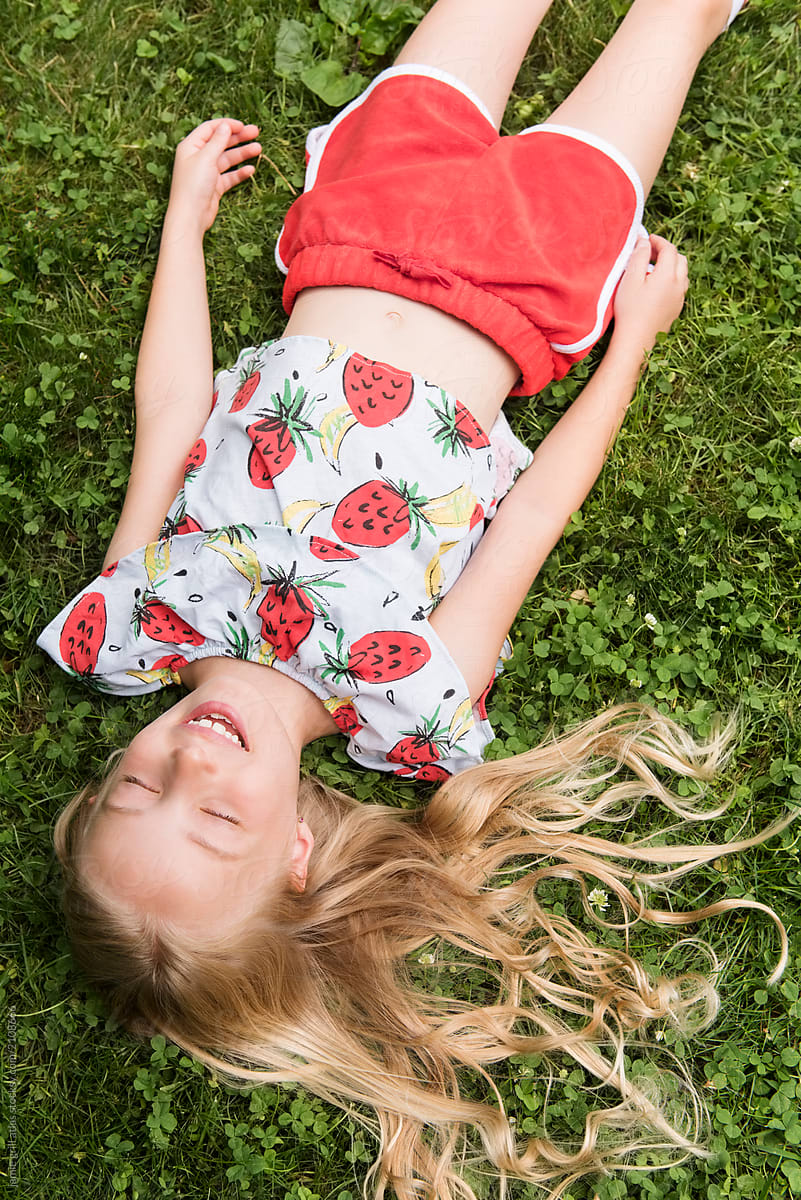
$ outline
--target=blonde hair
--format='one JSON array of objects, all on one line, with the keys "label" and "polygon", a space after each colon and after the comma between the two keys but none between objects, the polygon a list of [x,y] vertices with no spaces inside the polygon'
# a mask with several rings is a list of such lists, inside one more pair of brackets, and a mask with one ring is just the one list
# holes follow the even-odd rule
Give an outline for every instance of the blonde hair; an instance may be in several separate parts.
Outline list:
[{"label": "blonde hair", "polygon": [[[645,1045],[648,1022],[670,1020],[683,1029],[703,1028],[716,1014],[715,971],[654,978],[625,950],[605,947],[539,901],[538,889],[545,880],[570,880],[578,886],[588,918],[626,933],[636,920],[681,926],[734,909],[758,909],[777,921],[782,949],[771,982],[780,976],[788,957],[785,930],[772,910],[754,901],[725,899],[688,913],[650,908],[648,890],[665,886],[700,863],[756,845],[786,827],[793,815],[784,816],[759,835],[723,845],[656,845],[654,835],[622,843],[577,832],[588,821],[623,822],[645,798],[661,802],[681,823],[719,817],[728,804],[703,808],[703,788],[691,799],[678,797],[658,777],[662,769],[687,779],[708,782],[730,756],[734,721],[701,744],[673,721],[641,705],[619,705],[527,753],[460,773],[441,786],[425,809],[412,812],[357,802],[311,778],[302,782],[298,805],[317,837],[305,892],[274,895],[229,942],[197,943],[169,925],[107,908],[79,872],[79,849],[91,815],[87,788],[65,807],[55,825],[55,848],[64,873],[63,903],[76,958],[94,985],[105,990],[115,1017],[139,1037],[161,1033],[237,1087],[293,1081],[344,1109],[354,1102],[374,1108],[378,1122],[352,1112],[379,1136],[380,1152],[364,1186],[380,1199],[391,1186],[399,1200],[476,1200],[460,1166],[489,1164],[503,1191],[507,1175],[545,1186],[552,1197],[585,1174],[632,1166],[634,1155],[649,1151],[650,1168],[703,1152],[704,1103],[681,1067],[628,1078],[623,1049]],[[567,1054],[597,1083],[617,1089],[617,1101],[589,1112],[581,1144],[560,1146],[543,1131],[519,1149],[488,1065],[516,1055],[539,1055],[552,1082]],[[413,986],[408,955],[433,939],[455,948],[494,976],[498,994],[491,1003],[472,1003]],[[598,917],[588,899],[588,880],[608,890],[623,914],[615,926]],[[462,1097],[459,1080],[465,1068],[484,1079],[497,1104]]]}]

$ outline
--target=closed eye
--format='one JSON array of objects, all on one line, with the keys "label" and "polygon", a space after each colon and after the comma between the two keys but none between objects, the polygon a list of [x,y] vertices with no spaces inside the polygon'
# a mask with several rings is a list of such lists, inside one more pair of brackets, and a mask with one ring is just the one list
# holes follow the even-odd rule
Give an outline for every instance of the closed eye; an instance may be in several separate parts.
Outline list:
[{"label": "closed eye", "polygon": [[126,782],[140,787],[151,792],[157,793],[159,789],[152,788],[136,777],[134,777],[127,775],[123,775],[120,782]]},{"label": "closed eye", "polygon": [[238,826],[241,822],[232,816],[207,809],[200,810],[209,814],[227,821]]}]

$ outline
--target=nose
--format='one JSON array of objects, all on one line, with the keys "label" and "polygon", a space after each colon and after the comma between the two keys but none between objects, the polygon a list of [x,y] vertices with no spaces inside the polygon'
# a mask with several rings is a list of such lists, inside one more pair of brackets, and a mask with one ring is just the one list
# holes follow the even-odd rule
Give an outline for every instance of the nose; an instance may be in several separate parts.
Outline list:
[{"label": "nose", "polygon": [[187,813],[203,806],[210,791],[218,785],[216,768],[204,748],[182,743],[172,746],[163,761],[161,777],[162,783],[159,805],[164,812]]},{"label": "nose", "polygon": [[172,783],[198,783],[202,780],[217,775],[218,769],[211,747],[200,738],[193,738],[179,730],[167,757],[167,776]]}]

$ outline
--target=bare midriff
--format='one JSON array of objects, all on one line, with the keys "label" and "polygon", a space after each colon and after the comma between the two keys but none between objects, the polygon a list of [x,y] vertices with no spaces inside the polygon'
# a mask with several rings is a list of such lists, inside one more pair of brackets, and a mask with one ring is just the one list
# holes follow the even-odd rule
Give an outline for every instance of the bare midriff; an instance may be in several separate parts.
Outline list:
[{"label": "bare midriff", "polygon": [[366,357],[421,376],[445,389],[465,406],[486,432],[490,430],[509,391],[513,388],[521,371],[512,358],[497,344],[465,322],[424,303],[374,289],[346,286],[304,288],[298,295],[283,336],[303,335],[327,338],[342,343]]}]

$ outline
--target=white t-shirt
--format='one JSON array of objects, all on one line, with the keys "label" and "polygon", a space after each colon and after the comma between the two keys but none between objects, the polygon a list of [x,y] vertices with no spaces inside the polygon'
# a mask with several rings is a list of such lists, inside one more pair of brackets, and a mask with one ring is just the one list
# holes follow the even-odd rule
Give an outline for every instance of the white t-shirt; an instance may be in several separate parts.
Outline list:
[{"label": "white t-shirt", "polygon": [[213,410],[187,461],[183,487],[171,505],[160,539],[125,556],[89,584],[44,630],[37,642],[65,669],[105,692],[139,695],[179,681],[181,667],[198,658],[223,655],[258,661],[293,677],[319,697],[348,741],[348,754],[364,766],[432,782],[479,763],[492,733],[482,701],[471,706],[465,680],[426,618],[459,576],[502,497],[532,458],[501,414],[488,437],[455,398],[420,376],[392,368],[322,338],[294,336],[244,349],[233,367],[217,374]]}]

